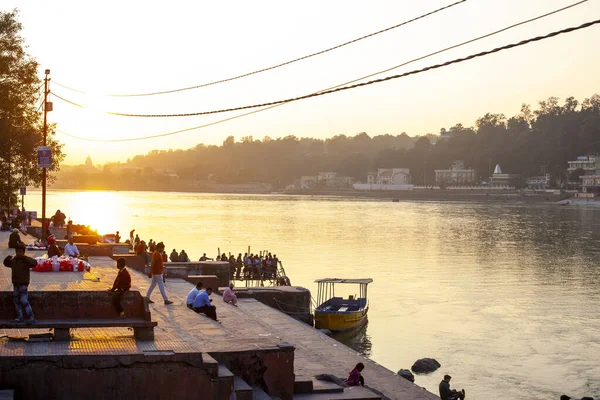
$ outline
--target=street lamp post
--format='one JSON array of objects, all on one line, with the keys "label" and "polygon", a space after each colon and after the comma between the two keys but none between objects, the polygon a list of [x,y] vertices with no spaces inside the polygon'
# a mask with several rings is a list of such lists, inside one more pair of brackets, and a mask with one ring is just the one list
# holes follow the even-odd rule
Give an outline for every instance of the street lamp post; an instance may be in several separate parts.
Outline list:
[{"label": "street lamp post", "polygon": [[[48,95],[48,86],[50,70],[46,68],[45,72],[44,87],[44,103],[43,126],[43,146],[47,146],[47,121],[48,103],[47,99]],[[47,172],[46,167],[43,168],[42,197],[42,239],[46,239],[47,234],[46,229],[46,200],[47,178]]]}]

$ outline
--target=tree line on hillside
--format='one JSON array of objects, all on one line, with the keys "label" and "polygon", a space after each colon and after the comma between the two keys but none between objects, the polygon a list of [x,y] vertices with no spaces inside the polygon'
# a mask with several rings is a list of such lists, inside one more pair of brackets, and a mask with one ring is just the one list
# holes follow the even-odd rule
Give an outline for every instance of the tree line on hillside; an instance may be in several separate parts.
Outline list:
[{"label": "tree line on hillside", "polygon": [[[441,129],[440,134],[411,137],[405,134],[370,136],[363,132],[354,136],[338,135],[328,139],[300,138],[289,136],[278,139],[265,138],[260,141],[248,136],[236,142],[233,136],[228,137],[221,146],[200,144],[188,150],[157,150],[131,158],[126,165],[145,170],[142,176],[152,177],[152,168],[158,167],[175,171],[183,181],[204,180],[210,175],[214,181],[224,183],[267,182],[283,186],[295,182],[303,175],[315,175],[319,172],[332,171],[344,176],[352,176],[358,181],[365,181],[367,172],[379,168],[405,167],[410,169],[415,184],[433,184],[435,179],[434,169],[448,169],[454,160],[463,160],[466,167],[476,169],[478,180],[486,181],[496,164],[500,164],[504,173],[520,174],[524,177],[550,173],[555,181],[562,181],[566,174],[567,162],[581,155],[600,153],[600,96],[595,94],[580,103],[571,96],[561,104],[555,96],[539,102],[539,107],[534,110],[524,103],[518,115],[508,118],[503,114],[488,113],[478,119],[472,128],[457,124],[448,129]],[[115,168],[117,164],[107,164],[105,168]]]}]

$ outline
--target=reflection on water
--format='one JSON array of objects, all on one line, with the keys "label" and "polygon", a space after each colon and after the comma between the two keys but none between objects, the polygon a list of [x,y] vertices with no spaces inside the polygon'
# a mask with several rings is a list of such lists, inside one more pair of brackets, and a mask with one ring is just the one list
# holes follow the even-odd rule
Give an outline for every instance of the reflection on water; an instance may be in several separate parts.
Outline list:
[{"label": "reflection on water", "polygon": [[[416,378],[417,384],[435,392],[444,374],[453,375],[453,386],[465,388],[471,399],[556,399],[563,393],[581,396],[600,394],[600,284],[600,209],[546,205],[487,203],[386,202],[336,198],[312,198],[295,196],[225,195],[187,193],[50,191],[48,198],[49,215],[59,208],[77,223],[89,223],[106,233],[120,230],[123,237],[134,227],[141,238],[165,242],[168,249],[185,250],[193,260],[205,253],[214,258],[218,251],[236,253],[268,249],[278,255],[293,283],[316,292],[315,279],[327,277],[374,278],[369,288],[369,325],[356,343],[368,343],[370,357],[393,371],[410,367],[418,358],[434,357],[443,365],[437,372]],[[27,209],[39,210],[40,196],[31,192],[26,199]]]},{"label": "reflection on water", "polygon": [[332,335],[333,338],[351,348],[357,352],[365,356],[370,357],[371,355],[371,350],[372,346],[370,337],[367,333],[368,322],[361,327],[361,328],[349,330],[344,332],[336,333]]}]

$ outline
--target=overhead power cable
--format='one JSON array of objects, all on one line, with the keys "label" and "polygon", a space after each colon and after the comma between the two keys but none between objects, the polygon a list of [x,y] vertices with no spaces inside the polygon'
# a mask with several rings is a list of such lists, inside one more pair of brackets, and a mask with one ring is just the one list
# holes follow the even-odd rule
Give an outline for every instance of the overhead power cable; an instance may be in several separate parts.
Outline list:
[{"label": "overhead power cable", "polygon": [[[546,35],[534,37],[520,42],[499,47],[442,63],[415,70],[370,81],[309,94],[298,97],[264,103],[236,107],[232,108],[181,114],[133,114],[127,113],[107,112],[108,114],[113,115],[131,117],[154,118],[184,117],[214,114],[263,107],[306,99],[358,88],[421,73],[431,70],[445,67],[451,65],[460,63],[499,52],[557,36],[561,34],[568,33],[587,28],[596,24],[600,23],[600,20],[595,20],[576,27],[572,27],[550,33]],[[80,107],[84,106],[67,100],[54,94],[58,98]]]},{"label": "overhead power cable", "polygon": [[[360,37],[329,48],[294,59],[275,65],[250,72],[228,78],[193,86],[176,89],[147,93],[129,94],[109,94],[106,96],[115,97],[140,97],[166,94],[179,92],[206,87],[239,79],[278,68],[303,60],[332,51],[388,31],[398,28],[437,13],[467,1],[468,0],[460,0],[448,5],[429,12],[414,18],[384,29]],[[67,86],[55,81],[52,82],[57,85],[69,90],[75,91],[81,93],[87,93],[87,92]]]},{"label": "overhead power cable", "polygon": [[[540,19],[560,12],[588,1],[589,0],[583,0],[573,4],[547,13],[531,19],[526,20],[478,37],[428,54],[405,62],[395,66],[354,80],[345,82],[338,85],[320,90],[319,92],[330,90],[383,73],[438,54],[463,46],[508,30]],[[246,116],[278,107],[282,106],[289,103],[282,103],[245,113],[232,117],[219,120],[211,123],[176,131],[133,138],[115,139],[110,140],[87,138],[73,135],[59,129],[57,131],[73,138],[86,141],[99,142],[121,142],[145,140],[163,137],[200,129]]]}]

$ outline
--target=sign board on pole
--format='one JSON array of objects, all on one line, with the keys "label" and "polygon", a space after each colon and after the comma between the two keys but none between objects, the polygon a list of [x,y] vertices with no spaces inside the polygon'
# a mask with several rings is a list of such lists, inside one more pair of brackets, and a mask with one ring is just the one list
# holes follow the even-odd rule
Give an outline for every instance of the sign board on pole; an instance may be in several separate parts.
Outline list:
[{"label": "sign board on pole", "polygon": [[38,168],[51,168],[52,166],[51,149],[49,146],[38,146],[37,151],[38,149]]},{"label": "sign board on pole", "polygon": [[20,186],[20,195],[22,196],[26,195],[26,186]]}]

